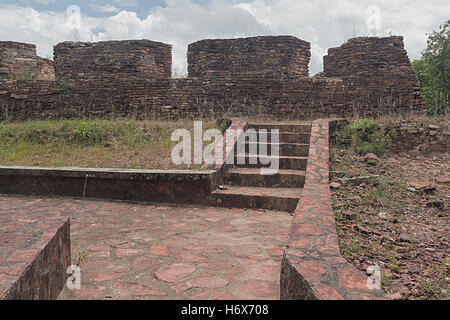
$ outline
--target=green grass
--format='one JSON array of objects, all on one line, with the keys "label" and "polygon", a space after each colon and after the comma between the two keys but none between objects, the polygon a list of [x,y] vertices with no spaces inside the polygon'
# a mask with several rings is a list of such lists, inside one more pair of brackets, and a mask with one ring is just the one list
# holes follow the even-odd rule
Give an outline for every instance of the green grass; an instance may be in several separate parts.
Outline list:
[{"label": "green grass", "polygon": [[[112,120],[74,120],[52,121],[31,121],[16,123],[0,122],[0,165],[50,166],[110,167],[127,168],[176,169],[186,169],[184,165],[176,166],[172,163],[170,157],[171,151],[176,142],[171,141],[172,132],[176,129],[185,128],[193,133],[193,121],[168,122],[162,121],[137,121],[128,119]],[[226,129],[226,124],[212,121],[203,121],[203,130],[213,128]],[[190,169],[200,169],[194,166]]]},{"label": "green grass", "polygon": [[344,127],[339,134],[341,140],[351,140],[351,146],[356,153],[362,155],[373,153],[379,156],[383,155],[388,149],[389,133],[385,132],[382,124],[372,119],[361,119],[363,120],[355,121]]}]

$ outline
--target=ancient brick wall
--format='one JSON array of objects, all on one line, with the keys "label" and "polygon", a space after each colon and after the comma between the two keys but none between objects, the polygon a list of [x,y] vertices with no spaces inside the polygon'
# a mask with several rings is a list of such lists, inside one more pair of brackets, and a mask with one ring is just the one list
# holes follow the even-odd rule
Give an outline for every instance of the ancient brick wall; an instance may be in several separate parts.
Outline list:
[{"label": "ancient brick wall", "polygon": [[36,78],[36,80],[55,80],[55,75],[53,61],[51,60],[38,57],[37,60],[37,68],[38,72]]},{"label": "ancient brick wall", "polygon": [[188,64],[188,73],[189,77],[209,78],[222,77],[229,77],[233,78],[241,76],[270,76],[275,77],[292,76],[309,77],[308,65],[310,60],[310,43],[301,40],[291,36],[262,36],[258,37],[235,39],[202,40],[189,45],[187,54]]},{"label": "ancient brick wall", "polygon": [[30,44],[6,41],[0,41],[0,79],[27,80],[33,80],[40,79],[53,80],[54,76],[53,65],[52,61],[38,57],[36,53],[36,47],[34,44]]},{"label": "ancient brick wall", "polygon": [[[344,117],[354,113],[355,95],[349,92],[344,80],[338,79],[287,78],[283,80],[275,78],[250,78],[244,77],[233,79],[203,79],[195,78],[173,79],[123,79],[117,82],[113,76],[101,79],[81,82],[72,85],[57,81],[0,81],[0,118],[5,119],[49,118],[104,117],[116,116],[120,117],[155,118],[169,118],[210,116],[220,118],[227,116],[240,116],[248,118],[261,117],[283,119],[304,119],[326,117]],[[374,109],[380,114],[400,112],[410,112],[409,107],[387,105],[383,108]],[[372,115],[373,110],[363,108],[358,112]]]},{"label": "ancient brick wall", "polygon": [[450,151],[450,119],[448,116],[433,122],[425,121],[428,119],[412,119],[392,120],[384,119],[380,121],[384,124],[386,132],[389,132],[390,140],[390,150],[393,152],[415,152],[420,154],[436,152],[441,153]]},{"label": "ancient brick wall", "polygon": [[172,54],[172,46],[163,43],[146,40],[130,40],[128,41],[106,41],[93,43],[75,42],[65,42],[57,44],[54,48],[54,57],[56,76],[60,79],[69,82],[86,81],[92,79],[101,79],[105,76],[115,75],[121,78],[171,78]]},{"label": "ancient brick wall", "polygon": [[[295,71],[293,75],[287,75],[270,66],[255,76],[243,57],[250,59],[252,55],[248,54],[235,58],[243,65],[239,72],[231,76],[228,69],[211,69],[207,60],[204,65],[199,59],[189,67],[200,67],[194,72],[207,73],[206,77],[192,77],[177,79],[170,79],[169,62],[163,62],[170,54],[170,46],[161,44],[155,46],[168,54],[157,55],[154,60],[158,69],[145,69],[141,63],[147,51],[139,49],[154,41],[122,41],[93,44],[71,43],[66,42],[55,46],[57,72],[59,72],[57,81],[0,80],[0,119],[4,119],[102,117],[170,118],[211,116],[218,117],[242,116],[248,118],[262,117],[282,119],[303,119],[354,116],[380,116],[388,114],[423,113],[424,105],[420,89],[413,86],[411,81],[400,81],[416,76],[411,68],[407,67],[401,38],[368,38],[369,43],[380,43],[390,48],[389,43],[398,48],[379,61],[383,62],[395,60],[395,51],[400,62],[392,61],[393,73],[381,66],[377,72],[375,65],[377,53],[369,54],[374,46],[354,51],[371,57],[369,66],[360,65],[365,71],[374,69],[374,77],[361,72],[350,75],[351,65],[338,70],[339,63],[330,69],[330,61],[342,59],[353,52],[349,44],[357,40],[351,40],[343,46],[348,54],[343,54],[341,49],[332,49],[326,63],[326,72],[312,78],[299,76],[303,71]],[[259,37],[248,39],[251,44],[257,39],[278,39],[281,48],[293,37]],[[282,62],[291,63],[290,49],[277,49],[274,53],[285,52],[289,54],[279,56],[275,54]],[[154,71],[161,70],[165,66],[165,76],[157,77]],[[343,75],[339,77],[325,77],[325,73],[337,75],[338,71]],[[47,61],[37,60],[42,63],[41,70],[45,70]],[[107,61],[117,61],[114,66]],[[114,55],[108,53],[115,48]],[[272,74],[263,72],[273,70]],[[101,50],[106,45],[107,51]],[[212,77],[215,71],[217,76]]]},{"label": "ancient brick wall", "polygon": [[[355,108],[372,110],[376,113],[378,109],[384,109],[384,105],[408,107],[413,113],[424,109],[424,104],[420,87],[417,77],[411,66],[407,53],[404,48],[403,37],[399,36],[383,37],[362,37],[350,39],[338,48],[329,48],[327,56],[324,57],[324,77],[337,77],[345,80],[349,93],[354,93]],[[362,110],[362,115],[366,112]]]}]

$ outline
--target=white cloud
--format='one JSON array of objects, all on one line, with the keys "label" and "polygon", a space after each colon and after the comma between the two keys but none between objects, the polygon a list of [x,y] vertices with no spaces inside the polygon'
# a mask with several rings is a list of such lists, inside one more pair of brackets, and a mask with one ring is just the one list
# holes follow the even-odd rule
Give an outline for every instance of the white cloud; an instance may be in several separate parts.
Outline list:
[{"label": "white cloud", "polygon": [[33,0],[37,3],[45,5],[51,4],[56,2],[59,0]]},{"label": "white cloud", "polygon": [[[52,46],[59,42],[69,40],[94,41],[98,40],[147,39],[168,43],[174,46],[174,66],[178,71],[186,69],[186,47],[191,42],[207,38],[229,38],[262,35],[275,35],[280,34],[293,35],[312,43],[312,51],[311,74],[320,71],[322,67],[322,56],[326,54],[328,48],[338,46],[351,37],[371,34],[367,28],[367,8],[372,5],[379,6],[381,14],[381,28],[377,31],[377,35],[403,35],[410,58],[414,59],[420,57],[420,53],[426,46],[426,33],[435,29],[450,16],[450,10],[446,0],[430,0],[426,2],[406,0],[361,0],[357,1],[343,0],[277,0],[254,0],[250,2],[233,5],[223,0],[212,0],[201,5],[188,0],[166,0],[166,7],[154,7],[145,19],[140,19],[134,11],[121,11],[117,7],[138,5],[135,0],[113,0],[112,4],[102,10],[109,10],[115,15],[101,18],[82,15],[81,28],[77,33],[65,26],[68,16],[65,12],[36,11],[30,8],[14,6],[0,7],[0,39],[27,42],[37,44],[39,55],[48,56],[52,54]],[[94,35],[91,30],[103,30]]]},{"label": "white cloud", "polygon": [[120,9],[110,4],[100,5],[92,4],[90,5],[94,10],[106,13],[116,13],[121,11]]},{"label": "white cloud", "polygon": [[120,6],[125,7],[137,7],[138,5],[137,1],[135,0],[115,0],[113,1],[116,5]]}]

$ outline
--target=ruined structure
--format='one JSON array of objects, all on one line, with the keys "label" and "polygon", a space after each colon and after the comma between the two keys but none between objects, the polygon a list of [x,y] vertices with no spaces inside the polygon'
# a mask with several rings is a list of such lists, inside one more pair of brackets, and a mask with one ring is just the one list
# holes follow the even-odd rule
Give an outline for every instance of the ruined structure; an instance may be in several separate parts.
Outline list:
[{"label": "ruined structure", "polygon": [[122,78],[135,78],[139,79],[154,78],[171,78],[172,51],[171,46],[163,43],[146,40],[130,40],[128,41],[106,41],[93,43],[75,42],[65,42],[57,44],[54,48],[55,71],[58,78],[70,82],[86,80],[101,79],[105,77],[116,76]]},{"label": "ruined structure", "polygon": [[423,105],[421,89],[415,73],[411,66],[407,53],[404,48],[403,37],[398,36],[384,38],[372,37],[361,37],[351,39],[338,48],[332,48],[328,50],[328,55],[324,57],[324,77],[336,77],[344,80],[349,90],[355,91],[355,101],[358,106],[373,109],[395,104],[402,106],[409,104],[411,111],[418,111]]},{"label": "ruined structure", "polygon": [[328,117],[344,117],[349,115],[374,116],[396,113],[423,113],[425,108],[418,81],[404,49],[402,37],[372,38],[353,38],[340,47],[331,49],[324,59],[324,71],[321,76],[308,77],[308,64],[310,57],[309,43],[287,36],[224,40],[203,40],[190,45],[188,50],[189,74],[188,78],[174,79],[170,78],[171,60],[171,46],[146,40],[138,41],[113,41],[94,43],[79,43],[65,42],[55,46],[55,67],[58,81],[12,80],[0,81],[0,118],[24,119],[33,118],[56,118],[130,116],[140,118],[167,118],[211,116],[221,118],[225,116],[270,117],[280,119],[298,119]]},{"label": "ruined structure", "polygon": [[4,42],[0,42],[0,80],[8,79],[15,80],[54,80],[53,62],[50,60],[38,57],[36,51],[36,46],[33,44],[29,44],[6,41]]},{"label": "ruined structure", "polygon": [[210,40],[202,40],[189,45],[187,54],[188,64],[188,76],[202,78],[215,78],[226,77],[233,78],[241,76],[269,76],[281,78],[285,76],[309,77],[308,65],[310,60],[310,43],[303,41],[291,36],[263,36],[241,39],[234,39],[226,40],[222,39]]}]

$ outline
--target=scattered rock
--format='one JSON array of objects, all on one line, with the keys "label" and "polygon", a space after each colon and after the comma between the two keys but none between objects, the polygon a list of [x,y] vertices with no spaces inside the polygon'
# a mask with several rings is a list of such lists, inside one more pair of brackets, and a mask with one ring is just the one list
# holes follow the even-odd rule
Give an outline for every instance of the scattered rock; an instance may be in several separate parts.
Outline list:
[{"label": "scattered rock", "polygon": [[402,233],[400,236],[400,241],[402,242],[413,243],[417,243],[418,241],[407,235]]},{"label": "scattered rock", "polygon": [[432,208],[436,208],[440,210],[444,210],[445,204],[443,201],[439,200],[431,200],[425,205],[428,207]]},{"label": "scattered rock", "polygon": [[401,293],[395,292],[397,293],[394,293],[388,294],[388,297],[393,300],[403,300],[403,297]]},{"label": "scattered rock", "polygon": [[364,159],[367,160],[371,159],[372,160],[378,160],[378,156],[373,153],[369,153],[365,155]]},{"label": "scattered rock", "polygon": [[354,185],[359,185],[369,180],[376,179],[380,177],[379,175],[373,175],[369,176],[364,176],[349,178],[342,178],[338,180],[342,183],[348,183]]},{"label": "scattered rock", "polygon": [[341,185],[341,184],[337,182],[332,182],[330,185],[331,188],[336,189],[342,186]]},{"label": "scattered rock", "polygon": [[349,212],[344,212],[343,215],[345,216],[346,220],[355,220],[357,218],[357,214],[355,212],[347,211]]},{"label": "scattered rock", "polygon": [[358,231],[365,234],[369,234],[371,233],[370,230],[367,229],[363,227],[361,227],[357,225],[355,225],[354,228]]},{"label": "scattered rock", "polygon": [[410,181],[412,182],[408,182],[409,186],[417,190],[422,190],[428,188],[433,185],[429,182],[414,182]]},{"label": "scattered rock", "polygon": [[376,166],[378,163],[379,158],[378,157],[376,154],[372,153],[367,153],[369,154],[365,155],[364,159],[368,165],[372,166]]},{"label": "scattered rock", "polygon": [[408,273],[413,274],[418,274],[420,272],[420,268],[417,266],[412,266],[408,269]]},{"label": "scattered rock", "polygon": [[356,230],[364,234],[369,235],[373,234],[379,236],[381,235],[381,233],[375,230],[370,230],[366,228],[362,227],[358,225],[356,225],[354,226],[355,230]]},{"label": "scattered rock", "polygon": [[441,184],[445,184],[450,182],[450,177],[443,176],[439,176],[435,178],[435,180],[436,182]]},{"label": "scattered rock", "polygon": [[357,201],[361,200],[361,197],[357,196],[353,196],[355,197],[351,197],[340,199],[343,201]]},{"label": "scattered rock", "polygon": [[380,218],[386,221],[388,221],[394,223],[398,222],[397,218],[385,212],[380,212],[378,215]]},{"label": "scattered rock", "polygon": [[436,190],[436,187],[430,182],[414,182],[410,181],[412,182],[408,182],[408,191],[417,192],[417,191],[432,192]]}]

